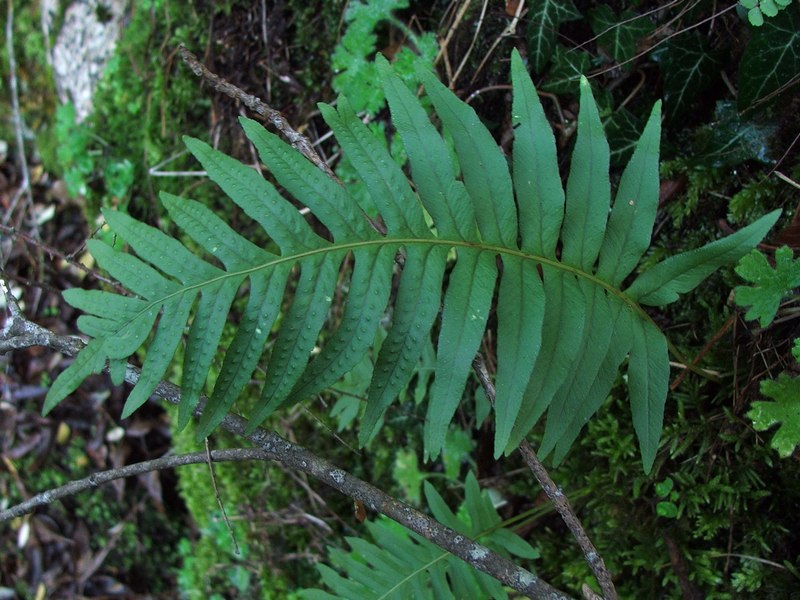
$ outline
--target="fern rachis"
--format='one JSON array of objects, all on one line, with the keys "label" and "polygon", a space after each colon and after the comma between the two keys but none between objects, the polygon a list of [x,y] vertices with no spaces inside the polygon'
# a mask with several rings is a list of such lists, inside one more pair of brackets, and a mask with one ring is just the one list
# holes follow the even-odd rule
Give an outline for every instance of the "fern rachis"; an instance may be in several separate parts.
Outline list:
[{"label": "fern rachis", "polygon": [[[497,381],[495,454],[512,451],[546,411],[548,416],[542,450],[562,456],[607,394],[626,355],[632,412],[646,470],[652,465],[660,436],[668,373],[667,341],[640,305],[665,305],[701,282],[711,271],[748,253],[779,217],[776,211],[724,239],[667,260],[647,270],[622,289],[648,247],[658,201],[659,104],[653,112],[611,203],[608,148],[588,83],[582,82],[578,134],[565,194],[558,175],[554,139],[520,55],[512,55],[514,146],[511,172],[506,158],[470,107],[460,101],[428,72],[418,73],[436,112],[453,139],[457,163],[413,93],[395,76],[385,59],[377,62],[395,126],[408,154],[414,186],[341,98],[336,109],[322,104],[321,112],[363,180],[387,227],[386,236],[371,229],[348,191],[255,122],[242,119],[243,128],[279,184],[314,213],[329,230],[333,242],[319,237],[273,186],[253,171],[195,139],[186,143],[214,181],[276,242],[280,254],[269,253],[241,237],[202,204],[164,194],[161,199],[174,222],[223,265],[217,268],[165,234],[121,213],[107,212],[107,223],[138,255],[122,253],[94,240],[89,246],[99,263],[136,295],[124,298],[107,292],[68,290],[64,298],[89,314],[79,320],[79,328],[93,339],[49,391],[45,411],[63,399],[89,374],[108,366],[117,379],[126,358],[138,349],[155,326],[140,380],[128,399],[126,415],[146,400],[167,368],[189,320],[182,383],[184,398],[179,419],[185,425],[201,393],[234,297],[243,285],[249,290],[248,301],[201,422],[201,435],[207,434],[230,409],[258,363],[280,308],[292,267],[301,272],[292,301],[272,344],[263,392],[251,420],[252,428],[280,406],[318,393],[355,366],[369,349],[390,298],[396,252],[404,253],[390,329],[377,357],[359,441],[364,445],[373,435],[385,410],[412,375],[441,305],[437,363],[425,427],[426,454],[438,455],[485,330],[493,296],[497,285]],[[349,254],[354,258],[348,298],[339,324],[316,357],[307,360],[326,318],[342,260]],[[449,252],[457,254],[446,289],[441,290]]]}]

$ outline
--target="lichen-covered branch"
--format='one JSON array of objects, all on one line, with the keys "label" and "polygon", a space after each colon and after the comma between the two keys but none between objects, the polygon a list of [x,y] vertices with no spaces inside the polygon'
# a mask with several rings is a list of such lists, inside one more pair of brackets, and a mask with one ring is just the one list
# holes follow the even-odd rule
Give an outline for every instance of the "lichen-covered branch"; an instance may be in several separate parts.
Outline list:
[{"label": "lichen-covered branch", "polygon": [[[259,428],[251,434],[245,435],[247,421],[238,415],[230,414],[221,422],[220,427],[250,441],[267,459],[280,462],[293,469],[307,473],[353,499],[363,502],[366,507],[388,517],[529,598],[568,599],[566,595],[531,573],[484,546],[460,534],[335,465],[306,449],[283,438],[276,433]],[[0,352],[37,345],[45,346],[70,355],[76,354],[83,345],[79,339],[55,334],[27,320],[16,307],[10,310],[9,322],[0,334]],[[181,388],[168,382],[160,382],[154,394],[171,403],[178,404],[181,398]],[[135,385],[141,375],[138,368],[128,365],[125,378],[128,383]],[[201,415],[206,402],[203,398],[195,411],[195,415]],[[2,288],[8,298],[12,297],[4,282]],[[8,307],[16,306],[10,301]]]}]

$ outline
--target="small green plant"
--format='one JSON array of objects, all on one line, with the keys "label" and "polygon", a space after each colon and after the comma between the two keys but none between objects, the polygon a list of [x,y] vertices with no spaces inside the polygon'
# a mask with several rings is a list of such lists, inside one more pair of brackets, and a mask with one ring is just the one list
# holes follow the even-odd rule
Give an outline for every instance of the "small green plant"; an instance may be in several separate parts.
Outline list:
[{"label": "small green plant", "polygon": [[347,97],[356,112],[363,112],[372,117],[385,106],[386,98],[373,58],[378,48],[378,36],[375,31],[380,23],[385,22],[396,28],[409,38],[417,53],[404,46],[399,49],[394,60],[395,71],[400,78],[410,83],[416,81],[414,65],[420,61],[427,65],[432,66],[438,47],[434,33],[428,32],[417,36],[403,23],[393,16],[393,11],[408,8],[409,0],[355,0],[348,3],[344,16],[348,28],[332,54],[332,67],[335,73],[332,84],[335,91]]},{"label": "small green plant", "polygon": [[115,206],[123,206],[134,179],[134,166],[128,159],[113,160],[104,155],[105,142],[94,134],[88,126],[76,122],[76,113],[73,105],[69,103],[58,107],[55,117],[54,133],[56,148],[56,157],[59,168],[63,169],[63,177],[69,194],[73,197],[95,195],[93,185],[96,180],[102,180],[103,193],[116,199]]},{"label": "small green plant", "polygon": [[[565,195],[559,176],[554,143],[539,98],[517,52],[512,57],[514,141],[512,173],[505,157],[473,111],[424,69],[417,72],[454,143],[458,164],[416,98],[382,58],[377,67],[412,168],[416,194],[397,165],[340,96],[337,109],[320,104],[323,115],[358,170],[387,226],[385,237],[371,230],[347,192],[257,122],[242,119],[243,127],[280,184],[315,213],[333,234],[333,243],[317,236],[291,204],[257,173],[195,139],[186,143],[216,183],[275,239],[282,255],[271,254],[240,236],[204,205],[163,193],[162,200],[174,221],[224,267],[213,266],[170,237],[120,212],[104,211],[109,226],[139,254],[121,253],[95,239],[88,246],[101,265],[137,295],[125,297],[103,291],[67,290],[65,300],[88,313],[78,325],[92,339],[49,391],[44,408],[48,412],[91,374],[108,366],[114,382],[122,381],[126,360],[157,328],[144,361],[142,376],[126,402],[125,417],[145,402],[167,369],[196,303],[185,352],[179,425],[187,424],[202,392],[233,300],[246,280],[250,297],[202,418],[199,435],[206,435],[224,418],[257,365],[282,303],[284,289],[295,264],[302,268],[294,299],[276,336],[261,398],[251,416],[251,430],[282,405],[312,396],[352,369],[370,348],[390,294],[397,251],[405,252],[391,326],[377,358],[359,439],[365,445],[379,428],[384,412],[412,376],[439,311],[443,276],[449,272],[425,431],[425,454],[438,457],[487,325],[501,256],[503,266],[497,308],[498,355],[495,456],[513,451],[546,410],[549,414],[540,452],[562,459],[586,422],[601,406],[626,356],[631,409],[646,471],[652,466],[661,432],[668,377],[668,341],[642,306],[669,305],[721,266],[739,258],[759,241],[779,217],[777,210],[730,236],[693,251],[668,258],[625,283],[648,248],[657,207],[660,106],[656,105],[611,205],[608,147],[587,80],[582,81],[578,136]],[[348,301],[338,328],[310,364],[307,359],[325,320],[341,262],[349,252],[355,256]],[[447,269],[451,248],[458,254],[454,267]]]},{"label": "small green plant", "polygon": [[794,290],[800,286],[800,259],[794,259],[792,249],[784,245],[775,252],[775,268],[771,266],[763,252],[755,250],[741,258],[735,270],[738,275],[753,285],[735,287],[736,302],[739,306],[748,307],[745,318],[749,320],[758,320],[762,328],[768,326],[774,319],[782,300],[789,295],[795,295]]},{"label": "small green plant", "polygon": [[778,15],[779,11],[783,10],[791,4],[792,0],[740,0],[739,4],[746,10],[749,22],[756,27],[761,27],[764,23],[764,17],[774,17]]},{"label": "small green plant", "polygon": [[663,481],[655,485],[655,491],[657,496],[662,499],[656,504],[656,512],[658,516],[669,518],[676,518],[679,513],[678,507],[675,503],[679,498],[679,494],[674,488],[674,481],[669,476]]},{"label": "small green plant", "polygon": [[[771,266],[764,254],[756,250],[742,258],[736,268],[737,274],[754,285],[748,286],[738,286],[735,290],[737,304],[748,308],[744,318],[758,321],[762,327],[766,327],[773,322],[783,300],[791,295],[793,299],[797,298],[796,289],[800,284],[800,259],[794,259],[792,249],[785,246],[778,249],[775,254],[775,268]],[[747,415],[753,420],[754,429],[764,431],[781,424],[770,442],[781,457],[789,457],[800,442],[800,378],[790,376],[785,372],[780,374],[777,380],[765,380],[760,383],[761,394],[768,397],[774,402],[756,401]],[[795,359],[800,361],[800,337],[794,341],[792,353]]]},{"label": "small green plant", "polygon": [[54,133],[57,147],[56,156],[60,166],[64,169],[64,179],[68,192],[72,197],[88,194],[88,182],[95,169],[95,163],[93,155],[89,151],[91,136],[87,128],[76,123],[76,115],[74,107],[70,102],[56,109]]},{"label": "small green plant", "polygon": [[768,380],[761,382],[760,390],[763,395],[771,398],[774,402],[767,402],[759,401],[753,402],[751,410],[746,415],[753,420],[753,427],[759,431],[765,431],[777,424],[780,424],[771,441],[772,446],[782,458],[789,458],[800,441],[800,377],[790,377],[786,372],[780,374],[777,380]]}]

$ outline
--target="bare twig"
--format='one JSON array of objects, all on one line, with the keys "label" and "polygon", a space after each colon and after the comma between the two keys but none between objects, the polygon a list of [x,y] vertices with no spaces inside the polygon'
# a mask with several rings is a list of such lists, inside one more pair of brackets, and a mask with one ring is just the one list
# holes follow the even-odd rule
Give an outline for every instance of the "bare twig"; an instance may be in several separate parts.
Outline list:
[{"label": "bare twig", "polygon": [[5,31],[9,70],[9,84],[11,95],[12,113],[15,130],[19,163],[23,178],[20,187],[2,220],[3,225],[8,224],[13,217],[17,205],[22,194],[26,194],[28,206],[32,205],[33,201],[25,150],[22,120],[19,103],[13,36],[13,27],[14,15],[13,0],[8,0],[7,9],[7,18]]},{"label": "bare twig", "polygon": [[485,15],[488,3],[488,0],[484,0],[478,20],[477,24],[474,31],[472,40],[467,50],[461,60],[455,72],[450,79],[449,86],[451,89],[455,89],[456,82],[474,48],[483,25]]},{"label": "bare twig", "polygon": [[[229,413],[220,424],[221,428],[250,441],[270,460],[280,462],[289,467],[308,474],[348,496],[361,502],[371,510],[381,513],[529,598],[568,599],[567,595],[536,576],[486,547],[464,536],[340,468],[308,450],[281,437],[276,433],[259,428],[250,434],[245,434],[248,422],[238,415]],[[42,345],[59,350],[67,354],[76,354],[83,345],[79,339],[60,336],[26,320],[21,314],[12,312],[11,330],[24,332],[26,345]],[[155,391],[155,395],[173,404],[180,404],[181,390],[177,385],[161,381]],[[24,347],[20,341],[6,340],[7,331],[0,332],[0,351]],[[139,381],[140,372],[138,368],[127,365],[125,381],[134,385]],[[201,415],[207,400],[203,397],[195,410],[195,416]],[[205,453],[201,453],[201,460],[207,460]],[[37,336],[29,335],[29,331],[37,332]]]},{"label": "bare twig", "polygon": [[[562,490],[556,485],[530,445],[527,440],[523,440],[519,447],[521,455],[566,525],[571,531],[583,553],[603,592],[605,600],[614,600],[618,597],[610,574],[605,565],[603,560],[592,543]],[[482,356],[478,355],[473,362],[473,367],[484,390],[490,402],[494,405],[496,390]]]},{"label": "bare twig", "polygon": [[246,93],[242,90],[210,71],[185,46],[180,45],[178,50],[182,59],[196,75],[201,77],[210,84],[214,89],[242,102],[247,108],[263,117],[279,130],[292,146],[331,177],[335,179],[335,176],[328,165],[321,158],[314,149],[309,139],[295,130],[280,112],[272,108],[255,96]]},{"label": "bare twig", "polygon": [[525,5],[525,0],[519,0],[515,13],[508,25],[504,29],[494,41],[475,71],[470,82],[473,83],[476,79],[478,75],[492,55],[499,44],[504,38],[514,35]]},{"label": "bare twig", "polygon": [[236,449],[214,450],[208,454],[204,452],[176,455],[171,455],[93,474],[85,478],[73,481],[59,487],[38,494],[25,501],[6,510],[0,511],[0,523],[30,513],[37,508],[90,489],[96,488],[112,481],[141,474],[193,464],[205,463],[210,460],[214,462],[262,460],[272,460],[264,450],[257,448],[238,448]]},{"label": "bare twig", "polygon": [[564,493],[553,481],[527,440],[523,440],[519,447],[521,455],[561,517],[564,522],[575,538],[584,555],[602,590],[605,600],[615,600],[617,595],[610,573],[606,567],[602,558],[588,536]]},{"label": "bare twig", "polygon": [[232,527],[226,511],[219,491],[213,466],[213,458],[209,443],[207,436],[204,440],[206,457],[209,469],[210,477],[216,500],[219,507],[226,527],[230,536],[234,550],[234,552],[237,556],[240,555],[240,550]]},{"label": "bare twig", "polygon": [[0,287],[5,297],[9,315],[5,325],[0,333],[0,355],[13,350],[22,349],[34,346],[42,346],[50,348],[68,355],[75,355],[84,345],[83,341],[76,337],[60,336],[26,319],[22,313],[8,285],[4,279],[0,278]]},{"label": "bare twig", "polygon": [[46,244],[42,241],[6,225],[0,225],[0,232],[14,238],[20,239],[25,242],[44,252],[52,258],[54,256],[63,260],[73,267],[82,271],[88,275],[113,287],[119,293],[126,294],[125,288],[117,282],[110,279],[102,275],[95,270],[89,268],[77,260],[73,259],[74,253],[68,255],[53,247]]}]

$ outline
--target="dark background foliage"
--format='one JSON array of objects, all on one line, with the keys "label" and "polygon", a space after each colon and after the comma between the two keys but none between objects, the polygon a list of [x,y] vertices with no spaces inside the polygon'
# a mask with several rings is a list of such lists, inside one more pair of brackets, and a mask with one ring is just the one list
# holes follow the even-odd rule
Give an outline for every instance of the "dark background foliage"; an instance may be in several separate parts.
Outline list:
[{"label": "dark background foliage", "polygon": [[[448,44],[436,67],[444,82],[472,105],[506,150],[512,140],[508,57],[515,46],[526,57],[566,163],[574,136],[578,74],[589,76],[612,147],[613,179],[629,156],[654,100],[664,99],[661,202],[652,260],[703,244],[778,206],[786,214],[762,249],[769,255],[780,244],[798,250],[798,190],[775,174],[800,181],[800,6],[796,2],[755,29],[741,7],[708,2],[528,2],[511,33],[518,2],[372,2],[359,14],[355,2],[155,2],[130,3],[123,37],[98,86],[92,115],[80,125],[56,100],[44,53],[54,42],[43,38],[36,3],[17,2],[12,26],[33,202],[4,221],[2,251],[4,273],[18,288],[29,318],[59,333],[74,333],[76,315],[57,293],[63,288],[104,285],[64,259],[85,260],[84,239],[103,234],[98,210],[112,205],[169,230],[156,196],[161,189],[204,201],[245,234],[245,220],[203,178],[155,177],[150,168],[178,171],[198,168],[182,151],[181,134],[193,134],[250,163],[255,159],[235,120],[245,110],[233,100],[210,93],[179,60],[175,47],[186,43],[210,69],[276,108],[335,160],[336,152],[315,105],[345,92],[354,104],[378,102],[370,118],[377,135],[386,135],[388,115],[371,82],[368,62],[376,51],[398,58],[404,48],[424,54],[425,34]],[[769,328],[745,321],[729,294],[741,281],[728,269],[667,310],[652,313],[678,349],[661,448],[651,475],[643,475],[621,384],[553,476],[569,496],[612,573],[621,596],[631,598],[790,597],[800,586],[800,540],[796,524],[800,500],[799,452],[781,460],[745,414],[759,396],[759,381],[798,371],[789,349],[800,328],[789,306]],[[346,499],[277,465],[218,465],[216,475],[241,553],[236,554],[213,497],[207,467],[155,474],[68,499],[0,529],[0,597],[146,596],[287,597],[299,587],[319,584],[314,564],[326,560],[328,547],[348,548],[342,536],[367,536]],[[320,400],[274,416],[271,426],[404,500],[421,504],[420,483],[429,480],[455,508],[464,496],[461,484],[470,468],[500,500],[500,514],[541,553],[529,566],[554,585],[575,593],[591,574],[565,528],[516,458],[492,459],[492,423],[476,417],[485,401],[472,381],[442,461],[424,465],[421,454],[422,411],[418,402],[430,380],[424,360],[403,401],[389,413],[383,442],[357,452],[357,419],[370,365],[362,365]],[[96,376],[46,418],[39,416],[42,396],[66,359],[34,347],[1,359],[0,496],[8,504],[90,472],[196,447],[192,432],[172,432],[169,413],[154,403],[124,422],[118,419],[126,392]],[[0,138],[9,143],[0,168],[0,200],[5,214],[21,182],[10,103],[0,104]],[[714,377],[683,373],[680,363],[690,361]],[[2,48],[3,97],[8,96],[8,53]],[[211,440],[215,448],[237,444],[221,433]],[[343,161],[333,163],[346,182],[353,170]],[[493,368],[493,338],[488,334],[483,349]],[[61,252],[44,251],[35,239]]]}]

